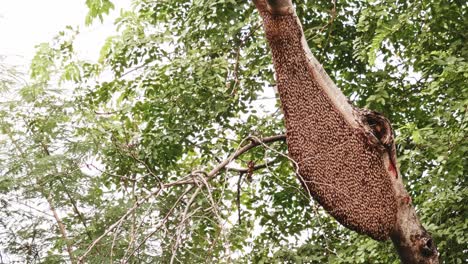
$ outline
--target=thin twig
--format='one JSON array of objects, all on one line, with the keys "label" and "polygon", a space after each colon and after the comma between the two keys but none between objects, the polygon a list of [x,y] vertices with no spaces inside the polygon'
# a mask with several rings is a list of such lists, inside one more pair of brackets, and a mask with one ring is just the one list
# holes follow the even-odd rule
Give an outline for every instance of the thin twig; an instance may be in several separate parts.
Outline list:
[{"label": "thin twig", "polygon": [[[226,166],[230,164],[234,160],[238,157],[251,149],[260,145],[266,145],[266,144],[278,141],[284,141],[287,137],[284,135],[278,135],[274,136],[263,138],[252,137],[250,136],[244,139],[241,143],[236,151],[227,158],[221,162],[208,173],[204,172],[202,173],[206,173],[207,180],[211,179],[217,175],[221,170],[226,169]],[[191,178],[187,177],[192,175],[192,173],[182,179],[172,182],[164,184],[164,187],[169,187],[177,185],[195,184],[195,181]],[[242,147],[242,143],[249,140],[252,141],[248,144]]]},{"label": "thin twig", "polygon": [[43,195],[46,197],[49,204],[50,209],[52,212],[59,228],[62,238],[65,242],[67,250],[71,263],[75,263],[75,261],[72,248],[71,243],[67,235],[67,233],[64,225],[53,204],[52,197],[52,192],[49,192],[49,195]]},{"label": "thin twig", "polygon": [[326,54],[326,50],[329,44],[331,36],[331,34],[333,30],[334,22],[336,18],[337,13],[336,10],[336,0],[332,0],[333,6],[330,12],[331,16],[329,21],[321,30],[321,32],[324,28],[329,27],[328,29],[327,36],[325,40],[325,44],[323,46],[322,52],[320,56],[320,58],[324,58],[324,57]]},{"label": "thin twig", "polygon": [[142,242],[131,252],[127,258],[124,263],[126,263],[130,258],[132,256],[136,253],[135,252],[139,250],[141,246],[143,246],[149,238],[155,234],[159,229],[161,227],[164,225],[172,213],[175,208],[180,202],[184,196],[194,188],[193,184],[192,186],[187,187],[187,188],[182,195],[179,196],[178,200],[177,200],[169,211],[161,221],[157,227],[156,226],[154,231],[153,231],[144,238]]},{"label": "thin twig", "polygon": [[255,33],[258,28],[260,28],[261,24],[257,24],[257,25],[252,26],[250,32],[245,36],[241,38],[240,37],[240,42],[237,46],[237,48],[235,58],[235,62],[233,72],[233,76],[234,82],[231,88],[231,92],[230,95],[232,96],[236,94],[239,81],[239,77],[238,76],[239,74],[241,49],[245,44],[250,37]]},{"label": "thin twig", "polygon": [[240,226],[242,224],[241,219],[241,204],[240,200],[241,192],[242,177],[244,173],[244,172],[241,172],[239,175],[239,177],[237,185],[237,198],[238,216],[238,220]]},{"label": "thin twig", "polygon": [[162,186],[157,190],[152,192],[146,196],[135,203],[133,207],[128,210],[120,219],[109,227],[103,234],[93,241],[93,243],[89,246],[84,254],[78,259],[78,263],[82,263],[85,258],[90,252],[105,236],[111,232],[123,221],[135,210],[142,204],[151,197],[156,196],[157,198],[164,188]]},{"label": "thin twig", "polygon": [[237,172],[242,173],[247,173],[250,171],[254,171],[266,168],[268,168],[266,167],[272,165],[278,160],[274,159],[276,160],[268,161],[262,164],[256,165],[251,169],[247,168],[241,168],[231,167],[227,167],[228,170]]},{"label": "thin twig", "polygon": [[[210,171],[208,173],[200,170],[195,171],[179,180],[178,180],[164,184],[160,183],[160,188],[134,203],[134,206],[127,211],[118,221],[113,224],[87,248],[86,252],[79,258],[78,262],[82,263],[85,258],[90,252],[100,241],[117,227],[143,203],[151,197],[160,195],[162,190],[173,186],[184,185],[190,185],[184,193],[179,198],[176,203],[157,228],[147,236],[144,239],[130,254],[126,261],[135,254],[135,253],[146,241],[148,239],[162,226],[185,194],[192,190],[197,181],[193,176],[202,174],[206,177],[201,177],[203,182],[211,193],[207,181],[215,177],[215,176],[235,159],[244,153],[255,147],[278,141],[283,141],[286,139],[285,135],[278,135],[264,138],[248,137],[243,140],[236,151],[227,158],[221,162]],[[251,141],[243,147],[243,143],[249,140]],[[220,218],[216,210],[216,206],[214,206],[215,214]],[[210,199],[212,206],[215,204],[214,200]]]},{"label": "thin twig", "polygon": [[186,207],[181,216],[181,221],[178,228],[177,227],[176,236],[176,240],[174,245],[172,249],[172,254],[170,262],[170,264],[173,264],[180,241],[180,238],[185,220],[186,220],[189,209],[200,191],[200,188],[197,188],[186,205]]}]

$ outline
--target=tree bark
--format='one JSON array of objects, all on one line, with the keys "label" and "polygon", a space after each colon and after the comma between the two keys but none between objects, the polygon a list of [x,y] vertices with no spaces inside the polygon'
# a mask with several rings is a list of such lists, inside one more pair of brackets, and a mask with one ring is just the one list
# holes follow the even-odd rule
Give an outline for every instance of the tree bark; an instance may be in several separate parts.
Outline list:
[{"label": "tree bark", "polygon": [[420,223],[403,184],[396,160],[395,146],[393,140],[393,132],[389,121],[382,115],[372,111],[353,107],[333,82],[312,54],[305,40],[302,28],[293,6],[291,0],[253,0],[263,20],[266,37],[272,52],[279,94],[285,118],[286,136],[289,154],[297,166],[298,176],[304,187],[326,210],[344,226],[378,240],[386,240],[391,238],[403,263],[438,263],[438,253],[432,238]]}]

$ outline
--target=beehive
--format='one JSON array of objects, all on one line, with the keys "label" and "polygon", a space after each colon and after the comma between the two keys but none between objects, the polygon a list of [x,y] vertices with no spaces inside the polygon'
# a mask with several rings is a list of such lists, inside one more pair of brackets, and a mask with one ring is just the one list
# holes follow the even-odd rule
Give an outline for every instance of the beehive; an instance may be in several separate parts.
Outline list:
[{"label": "beehive", "polygon": [[310,193],[329,213],[345,226],[358,232],[366,234],[377,240],[384,240],[388,238],[395,225],[397,209],[395,193],[392,187],[389,175],[384,164],[382,150],[369,144],[368,140],[361,130],[351,126],[316,81],[301,43],[302,30],[295,15],[274,16],[265,11],[263,14],[265,30],[273,56],[279,94],[285,118],[289,156],[299,165],[299,176]]}]

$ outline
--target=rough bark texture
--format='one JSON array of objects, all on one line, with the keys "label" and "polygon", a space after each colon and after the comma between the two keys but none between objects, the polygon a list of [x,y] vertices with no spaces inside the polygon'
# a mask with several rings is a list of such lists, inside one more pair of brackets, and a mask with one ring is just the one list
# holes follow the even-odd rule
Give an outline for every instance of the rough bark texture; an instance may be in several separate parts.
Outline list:
[{"label": "rough bark texture", "polygon": [[420,224],[401,180],[396,162],[392,128],[386,118],[375,112],[352,107],[341,91],[337,88],[311,53],[305,41],[300,23],[289,0],[256,0],[255,3],[263,19],[266,36],[272,52],[280,98],[285,118],[289,154],[298,167],[299,177],[307,191],[334,217],[343,225],[360,233],[366,234],[377,240],[385,240],[391,237],[404,263],[437,263],[437,251],[429,235]]}]

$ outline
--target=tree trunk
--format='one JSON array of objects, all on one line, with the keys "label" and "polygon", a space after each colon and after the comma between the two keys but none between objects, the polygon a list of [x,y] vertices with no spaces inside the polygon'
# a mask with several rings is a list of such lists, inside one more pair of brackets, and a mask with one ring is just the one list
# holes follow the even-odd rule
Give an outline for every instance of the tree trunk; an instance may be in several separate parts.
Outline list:
[{"label": "tree trunk", "polygon": [[392,239],[403,263],[438,263],[438,253],[431,237],[421,225],[402,182],[396,161],[393,132],[389,121],[379,113],[353,107],[329,77],[310,51],[304,37],[301,25],[290,0],[254,0],[258,10],[263,19],[266,36],[272,52],[279,94],[284,114],[289,155],[295,162],[299,178],[306,189],[326,210],[344,226],[378,240]]}]

